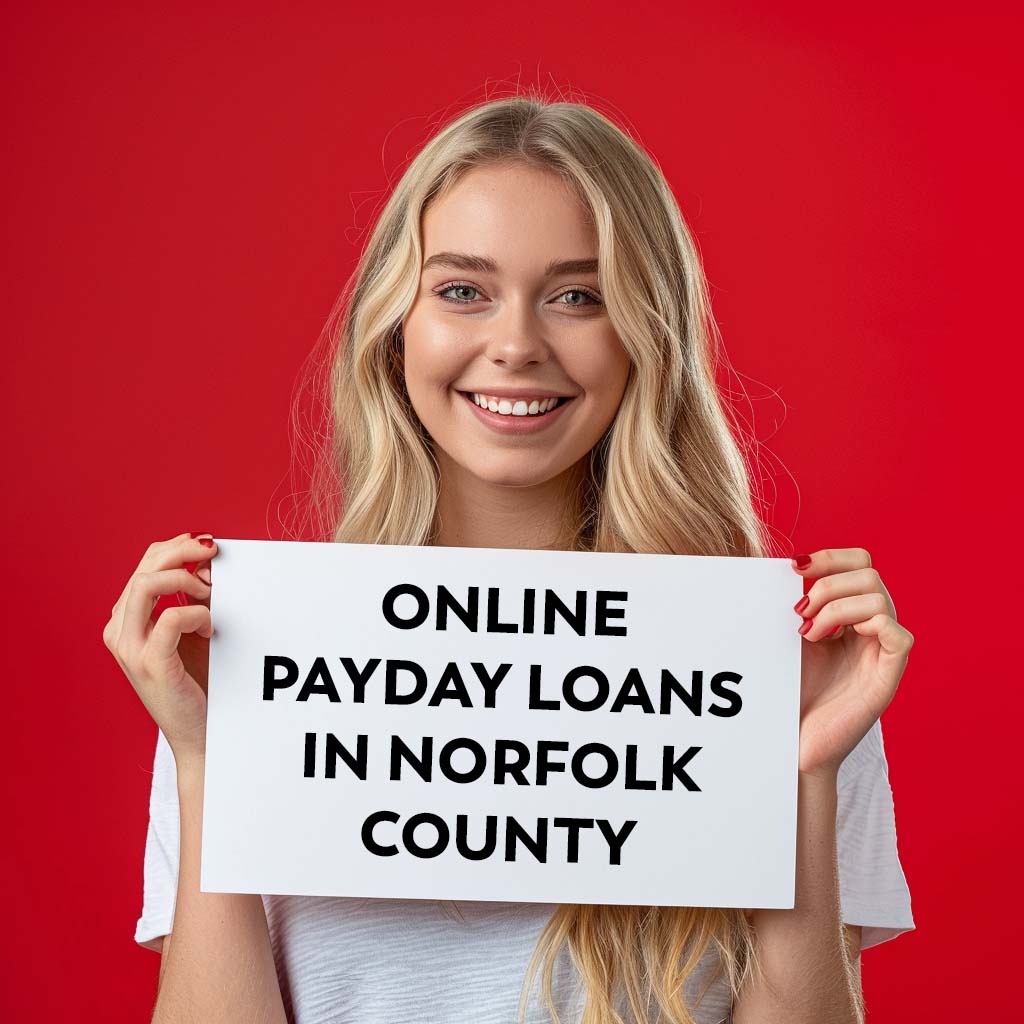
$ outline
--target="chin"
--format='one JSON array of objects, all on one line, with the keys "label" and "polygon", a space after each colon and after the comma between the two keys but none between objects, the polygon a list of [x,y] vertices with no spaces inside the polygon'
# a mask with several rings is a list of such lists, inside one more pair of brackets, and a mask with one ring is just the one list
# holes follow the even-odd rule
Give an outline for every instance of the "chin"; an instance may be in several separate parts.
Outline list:
[{"label": "chin", "polygon": [[547,482],[552,477],[534,472],[494,471],[478,471],[470,470],[478,479],[492,485],[513,488],[524,488],[539,485]]},{"label": "chin", "polygon": [[537,466],[535,458],[528,460],[511,459],[498,457],[484,462],[478,458],[466,460],[462,464],[464,469],[474,477],[491,485],[509,487],[528,487],[543,484],[557,476],[559,471]]}]

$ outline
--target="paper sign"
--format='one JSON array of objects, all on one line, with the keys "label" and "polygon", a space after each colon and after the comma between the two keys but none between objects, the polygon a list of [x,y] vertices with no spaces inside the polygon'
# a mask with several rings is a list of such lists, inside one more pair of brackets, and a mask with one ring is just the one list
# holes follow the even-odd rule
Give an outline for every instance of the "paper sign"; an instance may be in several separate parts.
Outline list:
[{"label": "paper sign", "polygon": [[207,892],[573,903],[790,908],[794,899],[801,640],[792,607],[802,594],[802,580],[783,559],[226,540],[212,564],[212,622],[201,890]]}]

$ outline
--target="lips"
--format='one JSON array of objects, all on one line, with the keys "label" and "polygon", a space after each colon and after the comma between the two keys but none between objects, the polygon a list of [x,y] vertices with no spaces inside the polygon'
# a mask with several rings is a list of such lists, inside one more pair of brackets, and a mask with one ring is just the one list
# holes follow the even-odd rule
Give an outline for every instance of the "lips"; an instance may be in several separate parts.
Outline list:
[{"label": "lips", "polygon": [[525,394],[499,396],[473,392],[458,392],[465,400],[470,410],[480,422],[501,434],[524,434],[546,429],[560,419],[568,408],[572,406],[575,396],[553,395],[542,396]]}]

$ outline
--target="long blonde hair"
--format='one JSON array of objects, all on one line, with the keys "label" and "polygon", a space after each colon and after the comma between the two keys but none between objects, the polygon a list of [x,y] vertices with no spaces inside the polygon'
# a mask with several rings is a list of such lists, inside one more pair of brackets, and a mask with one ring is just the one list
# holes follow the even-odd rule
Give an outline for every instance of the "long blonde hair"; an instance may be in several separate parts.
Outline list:
[{"label": "long blonde hair", "polygon": [[[722,353],[699,255],[674,197],[655,161],[627,133],[591,105],[520,94],[477,104],[443,126],[412,159],[373,224],[357,267],[336,305],[321,340],[330,350],[325,376],[314,355],[305,381],[324,397],[328,433],[304,439],[298,457],[313,453],[308,511],[316,522],[313,534],[342,543],[432,544],[437,528],[438,471],[429,439],[413,410],[404,383],[401,326],[416,296],[422,260],[421,219],[425,210],[469,168],[501,161],[522,161],[560,174],[592,215],[598,238],[599,279],[608,314],[632,363],[624,395],[613,423],[588,455],[566,524],[572,550],[761,556],[770,552],[773,538],[755,510],[750,470],[739,445],[757,446],[720,399],[715,374]],[[741,909],[583,905],[561,905],[543,928],[524,978],[521,1018],[533,983],[539,976],[546,1005],[557,1022],[552,980],[557,955],[567,949],[585,987],[584,1024],[619,1024],[624,1004],[639,1024],[694,1024],[684,986],[705,953],[712,948],[734,994],[758,967],[750,925]],[[293,401],[296,435],[305,434]]]}]

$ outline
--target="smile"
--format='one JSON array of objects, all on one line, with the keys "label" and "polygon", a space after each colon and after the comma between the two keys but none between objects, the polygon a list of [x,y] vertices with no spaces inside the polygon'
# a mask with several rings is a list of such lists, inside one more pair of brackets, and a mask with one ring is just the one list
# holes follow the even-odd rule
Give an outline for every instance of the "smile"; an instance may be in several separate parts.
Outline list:
[{"label": "smile", "polygon": [[459,392],[472,408],[473,412],[482,423],[501,433],[523,433],[545,428],[561,418],[564,410],[571,405],[575,396],[541,396],[529,394],[498,396],[485,393]]},{"label": "smile", "polygon": [[516,398],[510,398],[491,396],[484,394],[466,393],[476,405],[503,416],[531,416],[542,415],[550,411],[561,403],[570,400],[565,397],[551,397],[538,399],[527,396]]}]

